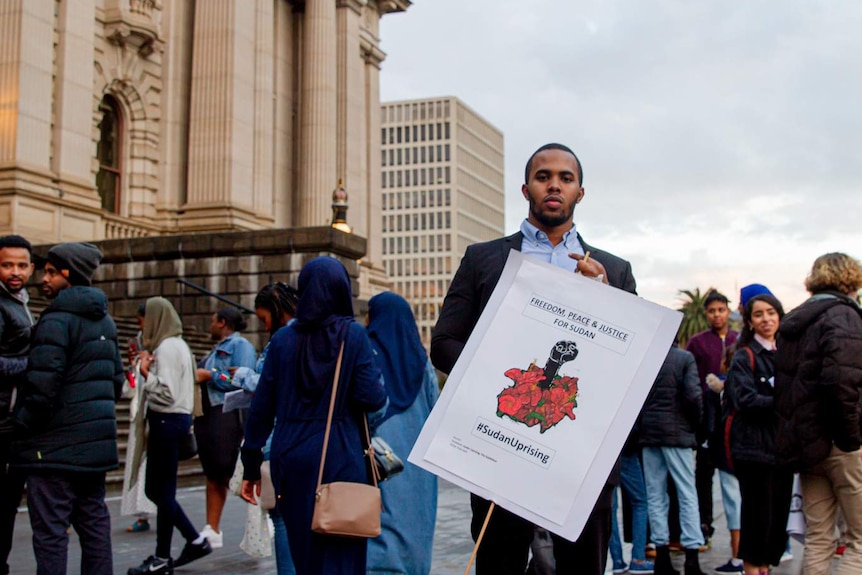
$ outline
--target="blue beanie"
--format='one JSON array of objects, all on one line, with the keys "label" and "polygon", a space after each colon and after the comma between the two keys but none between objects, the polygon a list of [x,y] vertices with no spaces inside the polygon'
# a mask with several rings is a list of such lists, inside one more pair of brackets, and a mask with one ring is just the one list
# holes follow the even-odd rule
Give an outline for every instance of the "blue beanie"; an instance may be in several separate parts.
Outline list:
[{"label": "blue beanie", "polygon": [[768,294],[769,295],[774,295],[767,287],[761,284],[751,284],[741,288],[740,297],[740,303],[744,308],[750,299],[758,295]]}]

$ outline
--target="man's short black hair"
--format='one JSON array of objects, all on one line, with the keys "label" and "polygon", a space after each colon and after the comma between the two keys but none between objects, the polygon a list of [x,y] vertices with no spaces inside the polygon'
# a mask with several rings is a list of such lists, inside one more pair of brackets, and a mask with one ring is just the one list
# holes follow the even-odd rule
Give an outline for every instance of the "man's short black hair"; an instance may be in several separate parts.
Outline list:
[{"label": "man's short black hair", "polygon": [[217,320],[225,322],[229,330],[236,332],[241,332],[247,328],[247,324],[241,312],[235,308],[232,307],[220,308],[216,313]]},{"label": "man's short black hair", "polygon": [[526,164],[525,173],[525,184],[529,182],[530,174],[534,157],[541,152],[548,150],[560,150],[571,154],[576,160],[578,168],[578,185],[582,187],[583,185],[583,171],[581,162],[575,153],[568,147],[562,144],[556,143],[549,143],[540,147],[531,155]]},{"label": "man's short black hair", "polygon": [[704,300],[703,306],[705,310],[711,303],[713,303],[717,301],[727,305],[729,304],[729,299],[725,295],[721,293],[716,290],[710,290],[707,294]]},{"label": "man's short black hair", "polygon": [[22,248],[27,250],[32,255],[32,247],[29,241],[20,235],[8,235],[0,237],[0,249],[7,248]]}]

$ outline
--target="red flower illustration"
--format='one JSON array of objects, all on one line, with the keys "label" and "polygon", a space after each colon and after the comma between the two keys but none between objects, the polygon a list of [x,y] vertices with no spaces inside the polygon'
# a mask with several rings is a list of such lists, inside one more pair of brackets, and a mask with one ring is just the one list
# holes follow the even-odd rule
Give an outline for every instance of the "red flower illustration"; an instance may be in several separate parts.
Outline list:
[{"label": "red flower illustration", "polygon": [[527,370],[513,368],[506,371],[505,376],[513,381],[513,385],[504,389],[498,396],[498,404],[497,413],[499,417],[507,416],[530,427],[539,425],[541,434],[568,417],[571,421],[575,419],[574,408],[577,407],[578,378],[555,376],[549,384],[545,382],[545,370],[533,364]]}]

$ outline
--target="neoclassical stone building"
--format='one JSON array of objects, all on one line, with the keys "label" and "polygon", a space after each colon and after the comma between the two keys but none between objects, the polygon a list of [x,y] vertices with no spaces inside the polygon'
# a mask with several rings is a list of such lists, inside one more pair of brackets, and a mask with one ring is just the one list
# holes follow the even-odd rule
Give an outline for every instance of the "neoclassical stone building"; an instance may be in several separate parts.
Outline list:
[{"label": "neoclassical stone building", "polygon": [[144,237],[165,234],[329,225],[331,217],[331,193],[341,178],[350,196],[349,222],[355,233],[368,239],[364,278],[373,282],[380,264],[380,129],[379,72],[384,55],[379,46],[379,22],[382,15],[407,9],[411,0],[0,0],[0,233],[20,233],[35,243]]}]

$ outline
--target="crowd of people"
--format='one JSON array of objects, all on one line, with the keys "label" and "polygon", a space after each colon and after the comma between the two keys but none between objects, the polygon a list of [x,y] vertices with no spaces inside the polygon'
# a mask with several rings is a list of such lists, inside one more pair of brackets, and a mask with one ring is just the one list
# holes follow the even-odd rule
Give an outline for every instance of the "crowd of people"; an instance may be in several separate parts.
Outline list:
[{"label": "crowd of people", "polygon": [[[128,370],[121,363],[117,334],[104,293],[90,285],[102,254],[91,243],[56,244],[39,263],[43,273],[41,290],[50,302],[37,323],[29,312],[26,285],[35,268],[31,245],[21,236],[0,237],[0,575],[7,572],[16,510],[26,489],[38,574],[65,574],[70,526],[79,534],[82,574],[113,574],[109,512],[105,502],[106,472],[119,467],[115,403],[122,395],[131,401],[121,512],[134,517],[128,531],[147,532],[155,515],[155,550],[128,575],[167,574],[226,545],[220,524],[232,477],[241,477],[236,491],[249,505],[249,525],[261,518],[274,548],[278,575],[429,574],[437,506],[437,478],[408,462],[400,475],[381,483],[381,535],[372,539],[332,536],[311,530],[317,485],[339,481],[368,482],[370,465],[365,423],[405,459],[439,395],[437,373],[452,370],[492,293],[511,249],[634,294],[636,286],[630,262],[585,243],[574,223],[575,206],[584,198],[583,167],[574,152],[559,143],[539,148],[527,162],[522,193],[530,209],[517,234],[469,247],[448,291],[427,355],[409,303],[389,291],[371,297],[364,326],[356,320],[349,272],[336,257],[316,257],[302,267],[296,289],[280,281],[262,288],[255,299],[255,313],[270,336],[260,355],[241,333],[248,327],[242,313],[231,307],[216,310],[211,321],[212,350],[197,362],[183,336],[182,320],[169,300],[152,296],[138,308],[139,334],[129,343]],[[671,553],[684,552],[684,575],[702,575],[699,555],[714,540],[713,481],[718,472],[732,556],[716,572],[765,575],[789,553],[787,527],[796,473],[805,519],[803,573],[828,574],[836,549],[839,510],[846,526],[838,575],[862,573],[862,312],[857,300],[862,283],[862,264],[845,254],[829,253],[815,260],[805,284],[812,297],[788,314],[766,286],[751,283],[740,292],[741,334],[731,329],[729,298],[714,290],[703,301],[710,328],[669,351],[620,456],[576,542],[545,532],[526,520],[473,494],[472,538],[478,539],[477,575],[605,573],[610,551],[613,572],[677,574]],[[206,525],[197,530],[176,498],[179,461],[198,454],[206,480]],[[631,556],[625,562],[617,518],[620,491],[630,511]],[[171,557],[174,528],[185,540],[177,558]]]},{"label": "crowd of people", "polygon": [[[245,468],[241,495],[258,506],[260,463],[271,460],[277,502],[267,513],[274,527],[265,538],[275,549],[278,575],[303,573],[429,573],[436,512],[436,477],[408,463],[398,477],[380,485],[384,507],[381,536],[372,540],[325,537],[309,531],[322,434],[338,349],[345,347],[326,479],[366,479],[366,447],[360,439],[357,415],[368,412],[372,428],[406,457],[438,395],[438,379],[421,342],[410,305],[400,296],[386,292],[371,298],[365,327],[354,319],[350,279],[343,264],[331,257],[314,258],[300,271],[298,290],[280,281],[262,288],[255,299],[255,313],[271,336],[259,357],[242,332],[248,324],[234,307],[217,310],[211,321],[212,350],[197,362],[184,338],[181,318],[169,300],[152,296],[137,309],[139,332],[128,344],[128,370],[121,364],[116,325],[108,313],[106,296],[90,284],[102,254],[90,243],[67,243],[54,246],[44,259],[41,292],[51,301],[37,323],[29,312],[26,284],[36,268],[31,246],[22,236],[0,236],[0,407],[4,416],[0,421],[0,553],[0,573],[7,573],[17,509],[26,490],[38,574],[65,574],[70,527],[80,536],[82,574],[113,574],[110,516],[105,501],[106,472],[119,467],[115,403],[121,396],[130,400],[130,420],[120,513],[134,517],[128,532],[148,532],[155,515],[155,551],[139,565],[128,568],[129,575],[167,574],[224,546],[220,523],[232,475]],[[176,498],[179,461],[197,453],[206,479],[206,525],[197,530]],[[172,558],[173,529],[185,540],[179,556]],[[294,374],[291,385],[283,385],[284,373]],[[244,465],[236,466],[242,444]]]}]

